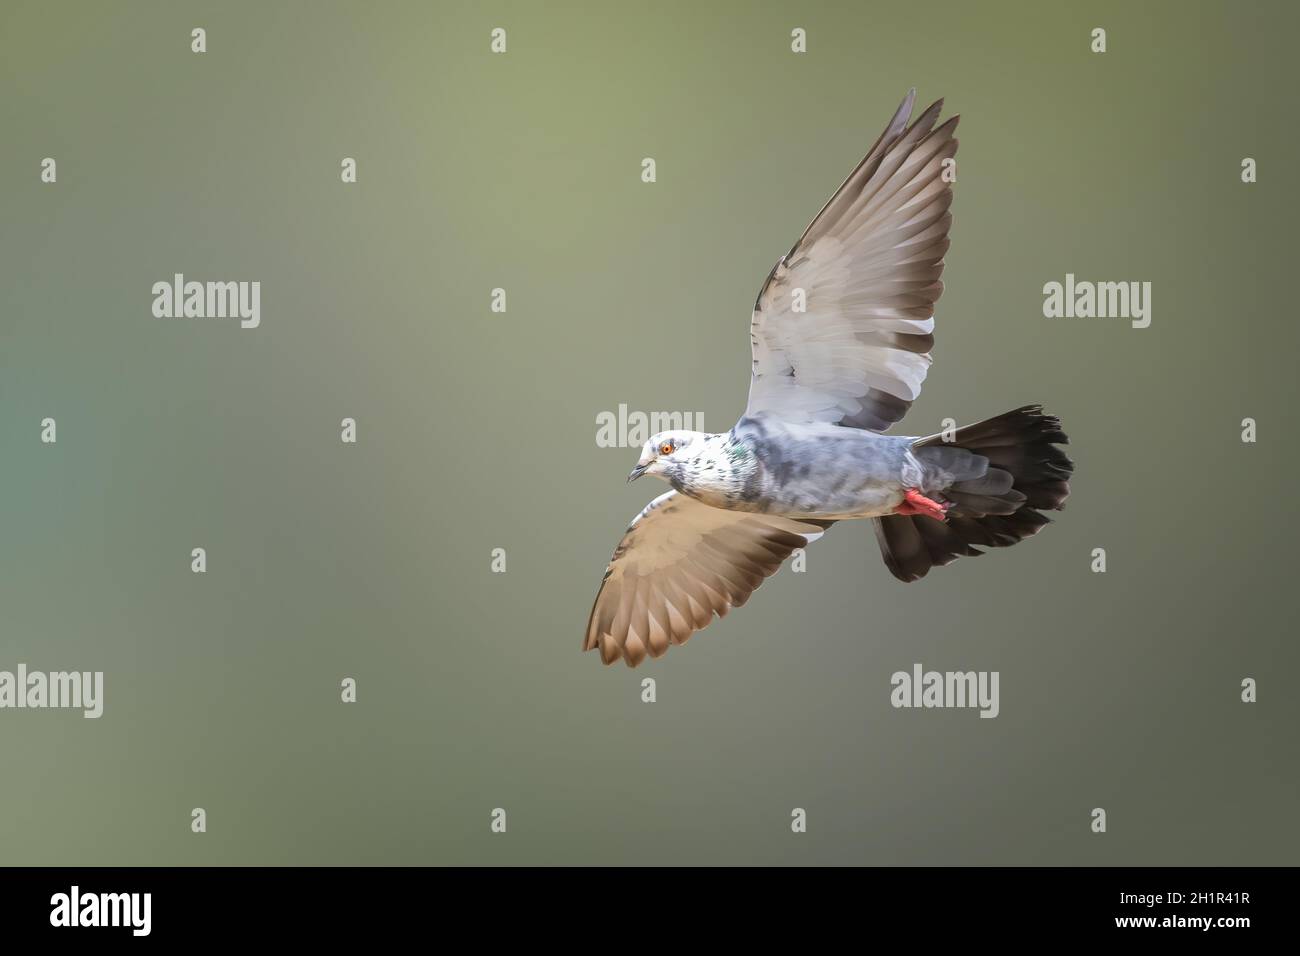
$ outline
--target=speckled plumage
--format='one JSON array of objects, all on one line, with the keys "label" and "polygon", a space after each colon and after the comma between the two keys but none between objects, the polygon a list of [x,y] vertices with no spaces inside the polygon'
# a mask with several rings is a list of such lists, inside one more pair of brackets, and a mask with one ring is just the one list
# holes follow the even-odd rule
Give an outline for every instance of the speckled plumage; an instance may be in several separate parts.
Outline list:
[{"label": "speckled plumage", "polygon": [[[690,443],[664,459],[660,475],[679,492],[715,507],[748,512],[822,518],[868,517],[891,512],[902,498],[904,466],[912,439],[878,434],[831,425],[788,423],[764,415],[742,419],[729,433],[692,436]],[[659,442],[690,433],[675,432],[653,437],[647,445],[656,448]]]},{"label": "speckled plumage", "polygon": [[911,92],[877,141],[797,242],[776,264],[757,298],[751,322],[753,367],[747,411],[729,432],[713,434],[677,430],[658,433],[646,443],[629,480],[652,474],[673,486],[634,518],[608,565],[588,622],[583,649],[598,649],[605,664],[622,659],[630,666],[663,653],[747,598],[795,550],[806,546],[838,520],[872,518],[886,566],[899,580],[912,581],[957,558],[1016,543],[1048,523],[1040,511],[1063,506],[1073,465],[1055,445],[1067,440],[1057,420],[1030,405],[949,433],[918,438],[880,434],[905,415],[927,375],[950,220],[951,185],[943,173],[956,151],[956,116],[936,127],[941,100],[908,125],[915,92]]}]

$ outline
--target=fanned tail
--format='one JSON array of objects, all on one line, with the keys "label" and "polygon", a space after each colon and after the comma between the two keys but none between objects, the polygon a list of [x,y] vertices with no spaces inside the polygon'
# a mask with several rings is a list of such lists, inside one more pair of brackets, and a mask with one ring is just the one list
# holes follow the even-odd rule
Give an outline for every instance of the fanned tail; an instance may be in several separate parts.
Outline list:
[{"label": "fanned tail", "polygon": [[[958,430],[948,442],[940,434],[917,440],[911,448],[920,462],[944,467],[962,451],[987,459],[987,466],[979,475],[957,480],[942,492],[951,506],[946,521],[919,515],[891,515],[874,519],[882,556],[891,573],[904,582],[919,580],[933,567],[945,565],[962,556],[983,555],[981,548],[1008,547],[1036,533],[1051,520],[1040,512],[1064,508],[1074,464],[1056,445],[1069,443],[1058,418],[1044,414],[1041,405],[1028,405]],[[960,455],[966,462],[980,460]]]}]

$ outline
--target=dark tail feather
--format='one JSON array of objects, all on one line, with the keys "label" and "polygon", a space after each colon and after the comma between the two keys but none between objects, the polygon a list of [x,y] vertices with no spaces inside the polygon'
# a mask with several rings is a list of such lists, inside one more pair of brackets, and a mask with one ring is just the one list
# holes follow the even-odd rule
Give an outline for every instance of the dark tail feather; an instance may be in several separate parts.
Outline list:
[{"label": "dark tail feather", "polygon": [[912,452],[923,462],[944,460],[946,468],[956,448],[987,458],[988,466],[979,476],[955,482],[942,496],[953,505],[945,522],[923,516],[890,515],[874,520],[883,559],[893,575],[906,582],[920,580],[933,566],[943,566],[962,556],[977,556],[984,553],[980,548],[1007,547],[1034,534],[1050,521],[1039,510],[1061,510],[1068,496],[1073,463],[1056,445],[1069,443],[1057,418],[1043,414],[1041,406],[1030,405],[960,429],[946,443],[939,434],[915,441]]}]

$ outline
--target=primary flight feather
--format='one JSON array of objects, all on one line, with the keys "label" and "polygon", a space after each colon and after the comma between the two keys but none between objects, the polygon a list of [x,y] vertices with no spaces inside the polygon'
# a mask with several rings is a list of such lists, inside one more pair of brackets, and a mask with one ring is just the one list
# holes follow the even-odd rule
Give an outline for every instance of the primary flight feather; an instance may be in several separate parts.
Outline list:
[{"label": "primary flight feather", "polygon": [[610,561],[589,618],[583,650],[598,649],[605,664],[621,659],[634,668],[648,655],[656,658],[747,598],[794,550],[805,547],[839,519],[872,518],[885,564],[900,581],[917,581],[934,566],[1018,542],[1049,522],[1041,511],[1062,508],[1074,465],[1056,445],[1068,442],[1058,420],[1032,404],[942,436],[908,437],[881,434],[902,418],[919,394],[931,362],[934,305],[944,290],[940,278],[949,244],[951,185],[944,172],[957,149],[955,116],[937,126],[942,99],[909,124],[916,91],[909,93],[880,137],[791,249],[774,267],[756,300],[751,324],[752,374],[747,410],[729,433],[713,434],[676,430],[651,436],[628,480],[651,474],[666,480],[675,489],[655,499],[633,520]]}]

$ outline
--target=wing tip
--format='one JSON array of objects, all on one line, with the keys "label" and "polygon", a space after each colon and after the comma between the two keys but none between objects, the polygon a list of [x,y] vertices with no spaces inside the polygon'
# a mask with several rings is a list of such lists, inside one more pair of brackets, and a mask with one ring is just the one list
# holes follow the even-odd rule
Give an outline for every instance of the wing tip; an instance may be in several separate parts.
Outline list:
[{"label": "wing tip", "polygon": [[897,109],[886,130],[885,138],[891,138],[902,132],[906,127],[914,108],[917,90],[912,86],[905,96]]}]

